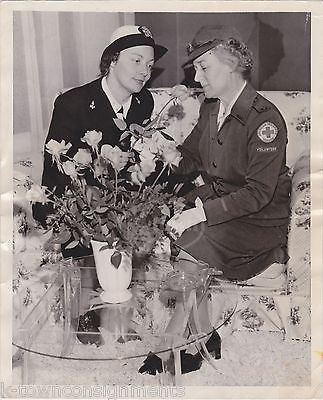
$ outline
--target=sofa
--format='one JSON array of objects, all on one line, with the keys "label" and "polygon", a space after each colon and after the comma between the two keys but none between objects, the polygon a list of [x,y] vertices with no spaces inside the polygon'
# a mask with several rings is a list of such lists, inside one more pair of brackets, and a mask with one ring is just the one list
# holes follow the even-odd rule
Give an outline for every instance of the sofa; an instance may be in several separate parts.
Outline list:
[{"label": "sofa", "polygon": [[[284,330],[288,338],[310,340],[310,288],[311,284],[310,227],[310,93],[295,91],[268,91],[260,93],[271,101],[279,108],[287,123],[288,131],[287,161],[292,179],[292,201],[288,248],[290,257],[285,274],[286,286],[283,294],[285,307],[283,319],[277,320],[274,296],[270,291],[255,295],[244,294],[240,296],[235,322],[235,329],[246,329],[254,331],[269,330]],[[39,230],[32,218],[30,207],[24,199],[24,194],[32,162],[29,158],[16,161],[14,167],[15,182],[14,189],[14,258],[13,281],[14,303],[14,323],[18,324],[22,321],[45,290],[54,272],[43,266],[59,259],[60,255],[47,248],[47,242],[49,235]],[[169,102],[168,106],[162,112],[159,123],[165,127],[165,132],[174,138],[178,143],[182,143],[197,122],[201,100],[201,94],[191,89],[191,95],[182,103],[171,101],[171,88],[150,89],[154,98],[154,105],[153,117]]]}]

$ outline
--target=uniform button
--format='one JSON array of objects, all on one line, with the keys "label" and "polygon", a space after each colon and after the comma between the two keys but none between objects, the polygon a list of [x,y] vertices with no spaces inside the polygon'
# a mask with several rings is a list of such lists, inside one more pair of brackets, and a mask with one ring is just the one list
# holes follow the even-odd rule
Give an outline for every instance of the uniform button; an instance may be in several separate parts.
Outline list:
[{"label": "uniform button", "polygon": [[213,163],[212,163],[215,168],[217,168],[217,164],[214,160]]}]

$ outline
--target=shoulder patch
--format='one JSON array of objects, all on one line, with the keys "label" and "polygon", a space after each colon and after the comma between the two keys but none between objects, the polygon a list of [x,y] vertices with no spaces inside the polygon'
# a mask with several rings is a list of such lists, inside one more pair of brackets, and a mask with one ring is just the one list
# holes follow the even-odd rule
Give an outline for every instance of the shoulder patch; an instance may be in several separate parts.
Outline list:
[{"label": "shoulder patch", "polygon": [[271,143],[276,137],[278,133],[278,129],[276,125],[274,123],[267,121],[260,125],[257,131],[257,134],[260,139],[261,140],[266,143]]}]

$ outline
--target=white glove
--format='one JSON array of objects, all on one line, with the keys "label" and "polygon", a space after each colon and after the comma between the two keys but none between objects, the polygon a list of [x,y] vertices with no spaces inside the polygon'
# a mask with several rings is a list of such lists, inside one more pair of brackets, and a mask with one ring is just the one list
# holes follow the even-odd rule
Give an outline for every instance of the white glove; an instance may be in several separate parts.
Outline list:
[{"label": "white glove", "polygon": [[202,222],[206,221],[206,218],[201,199],[198,196],[195,201],[195,207],[184,211],[179,214],[175,215],[168,221],[167,226],[168,230],[176,240],[185,230],[193,226]]}]

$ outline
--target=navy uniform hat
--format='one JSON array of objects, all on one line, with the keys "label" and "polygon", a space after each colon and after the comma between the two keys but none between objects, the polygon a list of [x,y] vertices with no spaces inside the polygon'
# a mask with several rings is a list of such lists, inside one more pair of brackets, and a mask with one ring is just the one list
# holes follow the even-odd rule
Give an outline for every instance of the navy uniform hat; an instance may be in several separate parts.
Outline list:
[{"label": "navy uniform hat", "polygon": [[154,51],[154,57],[156,61],[164,55],[168,50],[167,48],[157,44],[155,42],[152,34],[148,28],[144,26],[125,25],[118,28],[114,31],[111,37],[110,41],[108,45],[105,49],[102,56],[112,55],[121,51],[128,48],[138,46],[149,46],[153,47]]},{"label": "navy uniform hat", "polygon": [[234,28],[229,26],[219,25],[212,25],[208,26],[203,26],[196,34],[192,42],[188,44],[187,49],[188,56],[183,66],[187,66],[193,62],[193,60],[197,58],[209,50],[215,47],[220,44],[235,42],[243,43],[242,37],[238,31]]}]

